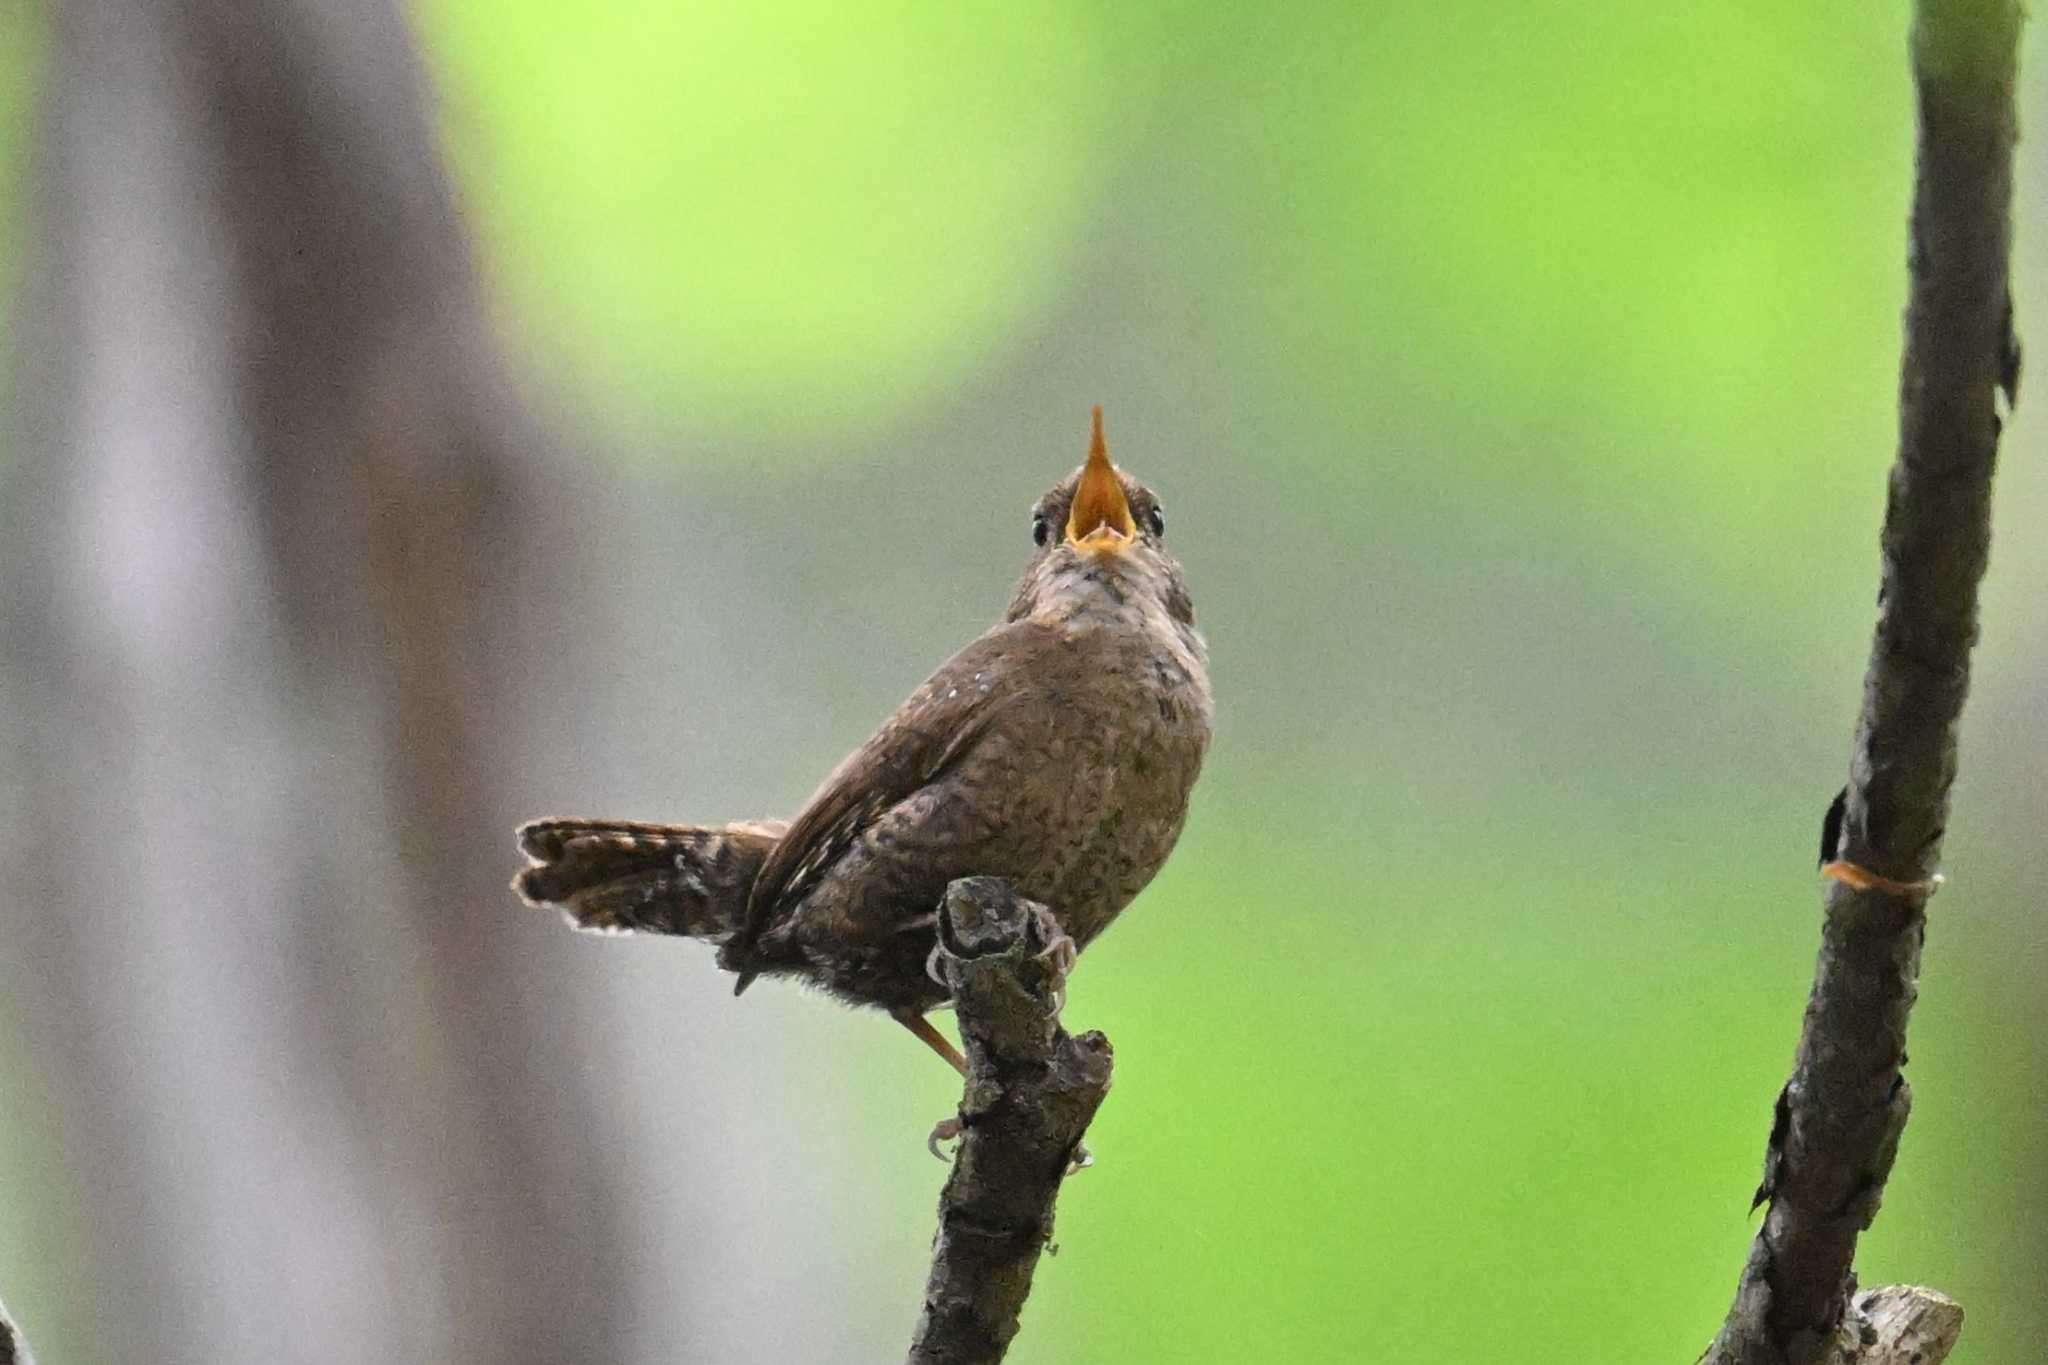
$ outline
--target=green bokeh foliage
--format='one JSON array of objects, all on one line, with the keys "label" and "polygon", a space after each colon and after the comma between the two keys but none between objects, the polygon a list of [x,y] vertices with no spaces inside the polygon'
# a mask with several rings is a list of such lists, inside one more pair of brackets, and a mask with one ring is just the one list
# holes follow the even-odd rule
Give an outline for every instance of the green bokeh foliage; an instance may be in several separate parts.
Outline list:
[{"label": "green bokeh foliage", "polygon": [[[1046,326],[1166,300],[1297,500],[1299,541],[1242,557],[1214,530],[1206,559],[1227,732],[1185,852],[1076,979],[1072,1016],[1111,1033],[1125,1062],[1094,1141],[1106,1164],[1069,1192],[1019,1360],[1682,1359],[1712,1335],[1754,1226],[1744,1211],[1807,982],[1816,898],[1802,864],[1846,739],[1884,459],[1891,445],[1912,127],[1902,7],[1444,2],[1288,7],[1028,4],[997,9],[612,6],[594,15],[541,4],[431,0],[422,19],[450,86],[448,133],[508,302],[546,364],[611,408],[686,414],[685,463],[744,439],[788,454],[749,469],[798,488],[815,463],[969,389],[1039,369]],[[1970,1196],[2017,1187],[2022,1106],[1991,1080],[2025,1052],[1997,1046],[1996,906],[1947,898],[1966,922],[1951,950],[1993,989],[1934,992],[1917,1025],[1939,1103],[1917,1120],[1864,1273],[1925,1278],[1974,1305],[1965,1361],[2008,1359],[2041,1327],[2033,1247]],[[1502,521],[1535,528],[1562,586],[1551,707],[1504,700],[1493,680],[1530,666],[1478,609],[1489,575],[1525,574],[1512,547],[1433,557]],[[1429,695],[1376,695],[1347,669],[1346,582],[1298,593],[1334,556],[1367,582],[1367,541],[1425,603],[1375,627]],[[1613,620],[1650,633],[1679,684],[1607,679],[1583,656]],[[1746,734],[1744,714],[1812,713],[1841,738],[1780,764],[1783,730]],[[923,1248],[910,1236],[858,1274],[889,1322]],[[901,1087],[880,1079],[869,1129],[902,1127]],[[1117,324],[1177,365],[1167,325]],[[1369,717],[1354,730],[1314,728],[1319,704]],[[915,1205],[930,1176],[912,1168],[890,1192]]]},{"label": "green bokeh foliage", "polygon": [[[425,0],[415,14],[442,87],[446,135],[505,314],[547,375],[600,410],[688,424],[672,458],[706,481],[733,474],[709,452],[745,439],[755,474],[797,490],[848,442],[872,441],[961,396],[1054,366],[1036,348],[1047,324],[1170,302],[1295,501],[1294,542],[1249,552],[1211,505],[1189,558],[1217,646],[1224,733],[1183,853],[1075,978],[1069,1016],[1115,1039],[1119,1079],[1092,1141],[1104,1164],[1069,1188],[1016,1361],[1686,1360],[1724,1311],[1753,1223],[1743,1214],[1806,986],[1817,901],[1802,864],[1847,738],[1895,380],[1911,123],[1902,6],[1421,2],[1260,8],[1153,4],[606,6]],[[2022,1137],[2039,1118],[2036,986],[2008,959],[2023,847],[1993,830],[1963,850],[1994,873],[1939,900],[1913,1070],[1922,1099],[1863,1274],[1937,1283],[1971,1306],[1963,1363],[2023,1359],[2041,1338],[2040,1181]],[[1480,607],[1516,551],[1441,540],[1507,519],[1534,528],[1573,595],[1535,631],[1557,639],[1548,709],[1503,701],[1487,680],[1530,666]],[[886,1208],[927,1210],[935,1173],[905,1150],[905,1092],[947,1100],[926,1062],[830,1019],[819,1037],[872,1082],[849,1095]],[[925,1247],[922,1220],[880,1250],[853,1245],[844,1257],[867,1292],[853,1338],[899,1338]],[[31,30],[13,13],[0,26],[0,184],[16,184]],[[1666,693],[1573,661],[1621,622],[1655,642],[1659,667],[1703,679]],[[1365,568],[1385,569],[1408,593],[1370,622],[1387,674],[1348,673]],[[1305,601],[1291,590],[1336,546],[1366,567]],[[1789,733],[1818,726],[1831,738],[1776,766]],[[0,205],[0,253],[12,254],[18,195]],[[9,1094],[34,1087],[0,1054]]]}]

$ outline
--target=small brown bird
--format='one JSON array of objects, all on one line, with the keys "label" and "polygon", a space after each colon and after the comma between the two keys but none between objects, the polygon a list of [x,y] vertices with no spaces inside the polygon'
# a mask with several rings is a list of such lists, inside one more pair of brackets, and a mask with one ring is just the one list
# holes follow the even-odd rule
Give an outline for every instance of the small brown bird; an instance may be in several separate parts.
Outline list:
[{"label": "small brown bird", "polygon": [[793,822],[755,821],[704,827],[563,819],[538,820],[519,829],[520,848],[533,860],[513,885],[529,903],[558,906],[581,928],[678,934],[719,944],[719,964],[739,975],[738,991],[760,975],[798,977],[853,1003],[885,1009],[959,1069],[961,1057],[923,1015],[947,997],[926,966],[936,941],[937,910],[949,881],[977,874],[1009,878],[1023,895],[1052,907],[1076,953],[1094,939],[1157,873],[1177,841],[1212,728],[1206,651],[1179,565],[1164,546],[1165,520],[1155,494],[1111,465],[1097,407],[1087,462],[1036,502],[1031,521],[1035,550],[1004,619],[949,660],[825,780]]}]

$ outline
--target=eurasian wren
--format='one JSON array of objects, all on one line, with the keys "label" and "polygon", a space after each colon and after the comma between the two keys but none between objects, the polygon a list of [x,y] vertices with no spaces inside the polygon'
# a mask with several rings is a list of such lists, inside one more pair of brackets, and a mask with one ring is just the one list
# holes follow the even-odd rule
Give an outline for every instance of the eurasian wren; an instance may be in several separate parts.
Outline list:
[{"label": "eurasian wren", "polygon": [[1004,619],[945,663],[870,738],[835,769],[792,822],[756,821],[704,827],[561,819],[538,820],[519,829],[520,846],[532,860],[514,886],[531,903],[558,906],[582,928],[679,934],[719,944],[718,963],[739,975],[739,990],[759,975],[800,977],[852,1003],[887,1009],[956,1065],[959,1057],[922,1016],[947,996],[926,968],[947,883],[976,874],[1009,878],[1022,895],[1052,907],[1076,952],[1091,942],[1155,875],[1176,843],[1212,728],[1206,651],[1179,565],[1164,545],[1165,521],[1154,493],[1110,464],[1097,408],[1086,463],[1036,502],[1031,522],[1036,547]]}]

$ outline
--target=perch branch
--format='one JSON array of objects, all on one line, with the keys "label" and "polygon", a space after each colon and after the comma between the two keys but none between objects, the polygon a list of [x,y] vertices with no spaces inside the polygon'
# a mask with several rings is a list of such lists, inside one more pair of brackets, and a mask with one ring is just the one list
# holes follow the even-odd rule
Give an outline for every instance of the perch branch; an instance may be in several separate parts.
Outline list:
[{"label": "perch branch", "polygon": [[959,1115],[965,1127],[955,1163],[942,1193],[930,1275],[908,1365],[989,1365],[1002,1359],[1014,1335],[1039,1255],[1051,1237],[1054,1201],[1069,1164],[1110,1084],[1113,1050],[1099,1031],[1071,1037],[1058,1024],[1062,975],[1051,945],[1062,935],[1048,909],[1019,896],[1006,880],[970,877],[950,884],[941,910],[936,964],[952,991],[969,1066]]},{"label": "perch branch", "polygon": [[1911,43],[1920,122],[1900,403],[1901,431],[1883,530],[1880,606],[1847,788],[1823,831],[1826,884],[1823,940],[1792,1075],[1779,1098],[1757,1202],[1769,1202],[1729,1315],[1703,1360],[1713,1365],[1805,1365],[1829,1359],[1872,1359],[1839,1355],[1851,1318],[1856,1238],[1874,1219],[1908,1114],[1911,1093],[1902,1074],[1929,893],[1933,890],[1956,764],[1957,731],[1977,628],[1977,587],[1987,559],[2000,390],[2012,401],[2020,368],[2008,284],[2016,48],[2021,12],[2014,0],[1919,0]]}]

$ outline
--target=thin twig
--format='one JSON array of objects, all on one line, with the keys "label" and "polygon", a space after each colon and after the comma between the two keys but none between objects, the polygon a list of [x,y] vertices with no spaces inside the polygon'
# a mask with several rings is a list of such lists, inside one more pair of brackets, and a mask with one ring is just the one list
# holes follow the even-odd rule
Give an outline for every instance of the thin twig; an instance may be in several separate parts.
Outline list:
[{"label": "thin twig", "polygon": [[972,877],[950,884],[942,909],[937,963],[952,991],[969,1067],[959,1116],[965,1127],[952,1172],[942,1192],[930,1275],[908,1365],[990,1365],[1001,1360],[1014,1336],[1039,1256],[1051,1236],[1054,1200],[1071,1161],[1110,1084],[1113,1051],[1099,1031],[1071,1038],[1058,1024],[1062,971],[1053,945],[1063,936],[1047,908],[1020,897],[1006,880]]},{"label": "thin twig", "polygon": [[25,1340],[8,1314],[4,1304],[0,1304],[0,1365],[34,1365],[33,1357]]},{"label": "thin twig", "polygon": [[1757,1201],[1769,1203],[1727,1320],[1703,1359],[1713,1365],[1808,1365],[1841,1350],[1855,1283],[1852,1266],[1856,1239],[1875,1217],[1911,1104],[1904,1076],[1907,1018],[1915,997],[1926,902],[1934,887],[1956,764],[1956,738],[1977,627],[1977,587],[1987,559],[2000,392],[2013,399],[2019,368],[2008,283],[2014,76],[2020,9],[2012,0],[1920,0],[1911,42],[1920,134],[1909,260],[1910,282],[1900,399],[1901,436],[1883,532],[1880,608],[1847,790],[1826,826],[1827,883],[1822,947],[1792,1075],[1779,1099]]}]

